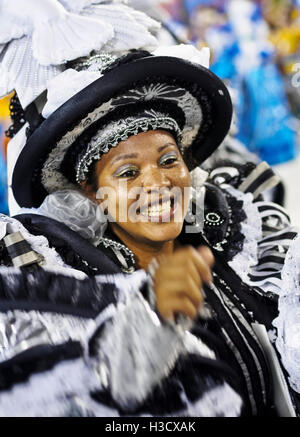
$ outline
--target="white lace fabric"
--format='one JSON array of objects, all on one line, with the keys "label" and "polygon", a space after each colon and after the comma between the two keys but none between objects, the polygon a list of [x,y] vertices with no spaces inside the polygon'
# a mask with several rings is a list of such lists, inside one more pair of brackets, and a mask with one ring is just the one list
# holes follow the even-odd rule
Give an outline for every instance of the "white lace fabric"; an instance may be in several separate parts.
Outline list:
[{"label": "white lace fabric", "polygon": [[78,190],[61,190],[47,196],[41,206],[36,209],[30,209],[22,208],[19,213],[33,213],[52,218],[64,224],[94,245],[97,246],[107,227],[107,221],[102,212],[101,208]]},{"label": "white lace fabric", "polygon": [[226,186],[226,190],[237,199],[243,201],[243,209],[246,214],[246,219],[241,224],[241,232],[245,238],[243,244],[243,250],[235,255],[232,261],[229,262],[230,267],[237,272],[243,281],[247,283],[250,280],[248,275],[251,267],[257,264],[258,260],[257,244],[262,237],[262,233],[261,218],[257,208],[253,201],[253,195],[250,193],[245,194],[237,190],[230,186]]},{"label": "white lace fabric", "polygon": [[277,329],[277,333],[276,346],[281,356],[284,365],[289,374],[289,380],[293,389],[300,394],[300,303],[300,236],[298,236],[291,245],[286,256],[285,263],[282,272],[282,291],[279,300],[279,316],[274,320],[273,324]]}]

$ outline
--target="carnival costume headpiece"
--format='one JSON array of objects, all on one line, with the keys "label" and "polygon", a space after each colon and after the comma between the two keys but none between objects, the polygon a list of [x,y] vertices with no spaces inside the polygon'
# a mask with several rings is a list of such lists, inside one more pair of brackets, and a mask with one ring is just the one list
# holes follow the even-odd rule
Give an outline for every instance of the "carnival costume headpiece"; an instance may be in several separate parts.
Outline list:
[{"label": "carnival costume headpiece", "polygon": [[155,49],[156,39],[151,33],[157,31],[159,25],[144,14],[133,10],[120,1],[72,0],[15,0],[12,4],[6,0],[1,0],[1,18],[7,27],[0,33],[1,53],[1,66],[0,93],[4,95],[15,89],[25,113],[24,121],[27,127],[27,140],[14,152],[10,144],[12,175],[12,186],[15,197],[20,206],[38,207],[48,194],[66,188],[76,188],[87,177],[91,164],[124,139],[147,130],[163,129],[173,133],[190,171],[200,164],[219,146],[230,127],[232,108],[228,91],[220,79],[208,70],[209,50],[205,48],[200,51],[189,45]]}]

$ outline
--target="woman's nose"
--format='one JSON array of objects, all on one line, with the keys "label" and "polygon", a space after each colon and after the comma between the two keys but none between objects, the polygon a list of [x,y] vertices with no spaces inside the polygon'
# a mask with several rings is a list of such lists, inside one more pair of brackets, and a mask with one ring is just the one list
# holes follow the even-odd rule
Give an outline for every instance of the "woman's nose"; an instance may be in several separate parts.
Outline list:
[{"label": "woman's nose", "polygon": [[142,186],[146,192],[148,192],[154,189],[158,189],[166,187],[171,187],[171,182],[170,180],[165,173],[164,170],[159,168],[155,166],[149,166],[143,171],[142,178]]}]

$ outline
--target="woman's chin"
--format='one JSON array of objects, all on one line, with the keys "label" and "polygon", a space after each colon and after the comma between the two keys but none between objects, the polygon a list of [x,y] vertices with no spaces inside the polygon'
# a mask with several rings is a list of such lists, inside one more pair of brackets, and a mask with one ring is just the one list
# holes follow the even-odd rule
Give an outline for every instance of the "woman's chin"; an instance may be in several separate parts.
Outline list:
[{"label": "woman's chin", "polygon": [[167,241],[173,240],[178,237],[182,230],[183,222],[166,222],[168,223],[151,221],[152,222],[140,223],[138,224],[139,230],[139,234],[144,236],[144,238],[154,242]]}]

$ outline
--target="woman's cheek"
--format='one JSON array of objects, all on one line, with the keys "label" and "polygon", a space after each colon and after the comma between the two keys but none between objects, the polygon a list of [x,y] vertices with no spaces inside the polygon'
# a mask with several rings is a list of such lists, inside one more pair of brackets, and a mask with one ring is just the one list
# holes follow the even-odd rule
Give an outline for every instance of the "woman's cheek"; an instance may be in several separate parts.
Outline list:
[{"label": "woman's cheek", "polygon": [[139,206],[139,201],[138,203],[139,196],[141,189],[135,186],[131,186],[131,184],[128,184],[126,180],[124,181],[121,180],[115,188],[116,190],[115,203],[116,201],[116,216],[117,222],[125,223],[131,220],[130,215],[130,211],[134,211],[133,217],[137,216],[136,215],[136,211]]}]

